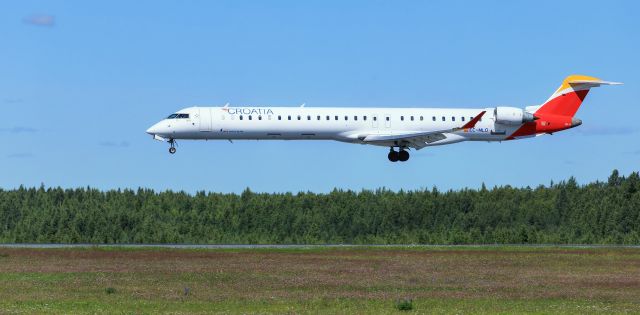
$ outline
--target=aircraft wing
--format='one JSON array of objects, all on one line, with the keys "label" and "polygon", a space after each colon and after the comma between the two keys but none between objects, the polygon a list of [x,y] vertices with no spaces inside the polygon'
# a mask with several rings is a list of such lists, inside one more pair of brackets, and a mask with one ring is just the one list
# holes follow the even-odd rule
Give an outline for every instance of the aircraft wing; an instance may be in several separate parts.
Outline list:
[{"label": "aircraft wing", "polygon": [[396,142],[400,144],[415,148],[419,150],[425,147],[429,144],[441,140],[446,139],[445,133],[451,130],[447,130],[445,131],[439,131],[416,133],[418,132],[410,133],[399,134],[389,135],[369,135],[362,140],[366,143],[385,142]]},{"label": "aircraft wing", "polygon": [[475,127],[476,124],[487,111],[483,111],[464,125],[456,128],[424,132],[411,132],[388,135],[384,135],[376,134],[368,135],[362,140],[365,142],[389,142],[396,141],[400,144],[403,144],[417,149],[418,150],[424,148],[429,144],[441,140],[446,139],[446,133],[456,132],[461,130]]}]

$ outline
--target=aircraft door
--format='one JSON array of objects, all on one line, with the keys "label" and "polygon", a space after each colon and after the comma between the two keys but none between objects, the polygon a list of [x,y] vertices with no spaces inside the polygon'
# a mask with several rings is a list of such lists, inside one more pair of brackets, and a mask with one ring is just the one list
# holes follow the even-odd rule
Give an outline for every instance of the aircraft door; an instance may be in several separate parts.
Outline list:
[{"label": "aircraft door", "polygon": [[212,120],[211,109],[209,108],[199,108],[199,130],[204,132],[211,131],[212,131]]},{"label": "aircraft door", "polygon": [[378,128],[378,115],[373,115],[372,118],[372,127],[374,128]]},{"label": "aircraft door", "polygon": [[385,126],[386,128],[390,128],[390,116],[389,114],[385,114],[384,117],[385,122]]}]

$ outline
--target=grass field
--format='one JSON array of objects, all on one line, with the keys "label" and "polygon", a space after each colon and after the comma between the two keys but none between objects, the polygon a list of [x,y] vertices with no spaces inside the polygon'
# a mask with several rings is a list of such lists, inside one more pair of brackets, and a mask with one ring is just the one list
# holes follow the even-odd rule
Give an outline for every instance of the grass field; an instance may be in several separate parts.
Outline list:
[{"label": "grass field", "polygon": [[176,314],[199,313],[403,313],[394,307],[397,299],[411,299],[413,308],[409,313],[614,313],[640,313],[640,249],[626,248],[595,248],[461,247],[262,249],[155,249],[89,248],[39,249],[0,248],[0,313],[111,313],[134,314],[172,313]]}]

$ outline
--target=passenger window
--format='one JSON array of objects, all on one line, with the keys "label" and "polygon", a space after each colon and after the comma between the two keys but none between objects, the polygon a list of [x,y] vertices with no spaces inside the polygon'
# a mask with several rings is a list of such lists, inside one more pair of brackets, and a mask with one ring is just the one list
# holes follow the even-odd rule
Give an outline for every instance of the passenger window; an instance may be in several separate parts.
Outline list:
[{"label": "passenger window", "polygon": [[320,119],[321,121],[321,117],[319,114],[317,117],[318,122]]},{"label": "passenger window", "polygon": [[452,117],[452,121],[455,121],[455,117],[453,115]]},{"label": "passenger window", "polygon": [[348,116],[344,116],[345,121],[349,120],[348,119]]},{"label": "passenger window", "polygon": [[281,120],[281,115],[278,115],[278,118],[276,119]]},{"label": "passenger window", "polygon": [[258,120],[262,120],[262,116],[260,114],[258,117]]},{"label": "passenger window", "polygon": [[410,116],[410,120],[413,121],[414,121],[414,116]]},{"label": "passenger window", "polygon": [[363,120],[366,121],[367,120],[367,116],[363,116]]},{"label": "passenger window", "polygon": [[288,120],[291,120],[291,116],[289,114],[288,116]]},{"label": "passenger window", "polygon": [[403,121],[404,121],[404,116],[400,116],[400,120]]},{"label": "passenger window", "polygon": [[446,119],[445,116],[442,116],[442,120],[443,122],[447,120]]},{"label": "passenger window", "polygon": [[465,122],[463,121],[465,121],[465,117],[463,115],[461,118],[461,121]]},{"label": "passenger window", "polygon": [[330,120],[330,116],[328,114],[326,117],[327,122],[328,121]]},{"label": "passenger window", "polygon": [[388,116],[384,118],[386,118],[386,121],[390,121],[390,117]]},{"label": "passenger window", "polygon": [[434,116],[432,116],[432,121],[436,121],[436,117]]},{"label": "passenger window", "polygon": [[240,120],[243,120],[243,116],[241,114],[239,117]]},{"label": "passenger window", "polygon": [[424,119],[424,117],[422,116],[420,116],[420,121],[423,121]]},{"label": "passenger window", "polygon": [[307,117],[307,120],[311,120],[311,116],[309,114]]},{"label": "passenger window", "polygon": [[336,114],[335,119],[336,121],[339,120],[338,116]]},{"label": "passenger window", "polygon": [[301,120],[301,116],[299,114],[297,117],[297,120]]},{"label": "passenger window", "polygon": [[373,121],[377,121],[377,116],[373,116]]},{"label": "passenger window", "polygon": [[252,115],[249,115],[248,118],[248,120],[252,120]]},{"label": "passenger window", "polygon": [[354,120],[357,121],[357,116],[354,116]]}]

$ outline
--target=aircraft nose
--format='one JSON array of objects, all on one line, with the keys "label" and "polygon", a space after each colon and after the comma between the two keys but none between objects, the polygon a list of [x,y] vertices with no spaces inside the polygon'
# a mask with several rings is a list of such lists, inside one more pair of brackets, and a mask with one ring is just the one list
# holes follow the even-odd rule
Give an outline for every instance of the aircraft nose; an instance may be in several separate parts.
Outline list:
[{"label": "aircraft nose", "polygon": [[151,135],[154,135],[158,133],[159,127],[158,129],[158,124],[154,124],[154,125],[147,129],[146,132],[147,133]]}]

